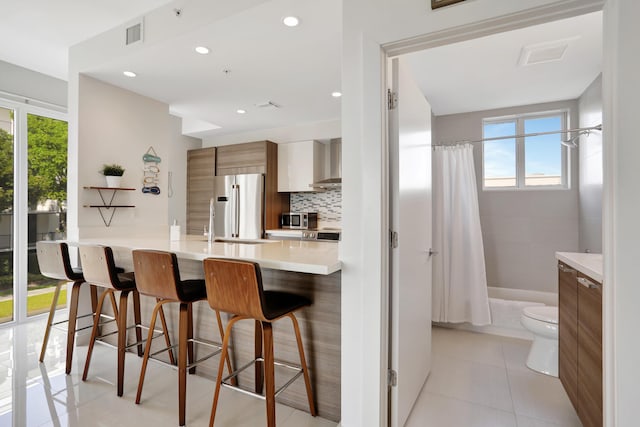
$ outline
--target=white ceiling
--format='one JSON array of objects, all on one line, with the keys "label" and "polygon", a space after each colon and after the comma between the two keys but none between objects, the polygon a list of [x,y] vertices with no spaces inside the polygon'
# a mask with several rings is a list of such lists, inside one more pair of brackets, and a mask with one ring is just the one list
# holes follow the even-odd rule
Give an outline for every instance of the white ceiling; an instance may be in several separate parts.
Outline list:
[{"label": "white ceiling", "polygon": [[67,81],[68,57],[68,48],[73,45],[117,26],[171,1],[171,0],[13,0],[0,0],[0,60],[14,64],[62,79]]},{"label": "white ceiling", "polygon": [[[102,61],[100,65],[85,71],[91,76],[168,103],[173,113],[199,121],[200,128],[221,127],[200,134],[217,135],[340,119],[340,100],[329,95],[340,88],[341,41],[341,0],[270,0],[256,3],[255,7],[184,33],[181,37],[139,48],[138,54]],[[596,77],[601,68],[602,44],[601,13],[597,13],[428,50],[406,57],[414,74],[437,115],[474,111],[535,103],[577,98]],[[0,59],[65,79],[68,47],[104,31],[130,21],[149,10],[169,2],[165,0],[118,0],[100,1],[46,0],[16,1],[0,0],[0,38],[14,42],[0,45]],[[570,39],[569,46],[562,61],[519,67],[517,63],[523,46],[560,40]],[[282,16],[292,13],[302,18],[298,28],[286,28],[281,23]],[[200,44],[212,49],[208,56],[197,55],[192,49]],[[260,109],[254,105],[268,101],[281,105],[280,109]],[[135,79],[125,78],[122,73],[126,68],[139,74]],[[180,7],[189,8],[192,3],[176,0]],[[236,114],[238,108],[246,109],[247,115]]]},{"label": "white ceiling", "polygon": [[[431,49],[408,55],[407,59],[415,79],[432,106],[435,115],[452,114],[578,98],[600,73],[602,66],[602,12],[597,12],[585,15]],[[567,40],[568,46],[562,60],[523,66],[518,66],[522,47],[551,43],[559,40]]]}]

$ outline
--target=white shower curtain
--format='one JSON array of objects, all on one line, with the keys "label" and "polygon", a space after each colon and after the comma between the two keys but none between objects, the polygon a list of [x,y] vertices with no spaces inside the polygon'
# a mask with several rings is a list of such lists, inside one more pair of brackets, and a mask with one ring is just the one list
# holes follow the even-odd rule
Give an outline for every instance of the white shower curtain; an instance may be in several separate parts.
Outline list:
[{"label": "white shower curtain", "polygon": [[433,238],[434,248],[439,252],[433,259],[433,285],[432,290],[433,302],[432,321],[454,323],[469,322],[475,325],[486,325],[491,323],[484,256],[473,155],[473,148],[471,144],[451,146],[435,146],[433,156]]}]

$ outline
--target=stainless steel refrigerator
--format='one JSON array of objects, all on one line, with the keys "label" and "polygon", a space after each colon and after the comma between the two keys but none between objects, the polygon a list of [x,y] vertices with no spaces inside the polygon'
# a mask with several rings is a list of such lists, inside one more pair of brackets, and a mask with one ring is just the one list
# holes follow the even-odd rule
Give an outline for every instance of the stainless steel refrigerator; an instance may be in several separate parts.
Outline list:
[{"label": "stainless steel refrigerator", "polygon": [[265,203],[264,188],[264,176],[260,174],[245,174],[239,175],[218,176],[214,178],[214,205],[215,209],[214,226],[214,238],[230,238],[259,239],[263,238],[264,222],[264,207]]}]

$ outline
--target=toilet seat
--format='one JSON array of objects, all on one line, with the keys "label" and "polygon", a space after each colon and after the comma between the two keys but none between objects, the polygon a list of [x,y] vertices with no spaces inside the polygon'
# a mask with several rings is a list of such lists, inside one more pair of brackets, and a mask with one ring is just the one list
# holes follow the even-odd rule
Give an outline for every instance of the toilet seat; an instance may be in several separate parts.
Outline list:
[{"label": "toilet seat", "polygon": [[558,323],[558,307],[550,306],[534,306],[530,307],[523,308],[523,315],[529,318],[540,321],[557,325]]}]

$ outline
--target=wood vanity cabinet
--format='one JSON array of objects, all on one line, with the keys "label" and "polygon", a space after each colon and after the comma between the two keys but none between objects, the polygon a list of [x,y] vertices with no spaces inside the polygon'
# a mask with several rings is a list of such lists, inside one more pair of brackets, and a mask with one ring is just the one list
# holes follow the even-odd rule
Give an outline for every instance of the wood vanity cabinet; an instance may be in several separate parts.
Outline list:
[{"label": "wood vanity cabinet", "polygon": [[215,176],[216,156],[216,151],[215,147],[201,149],[189,150],[187,156],[187,234],[203,234],[203,227],[209,223],[209,202],[213,195],[213,177]]},{"label": "wood vanity cabinet", "polygon": [[564,263],[558,262],[559,274],[559,377],[580,419],[585,427],[603,426],[602,343],[602,293],[601,284]]},{"label": "wood vanity cabinet", "polygon": [[247,143],[230,145],[217,147],[216,156],[216,176],[234,175],[241,174],[261,173],[265,175],[265,229],[274,229],[279,228],[279,217],[281,213],[289,210],[289,194],[278,193],[278,145],[270,141],[258,141]]}]

